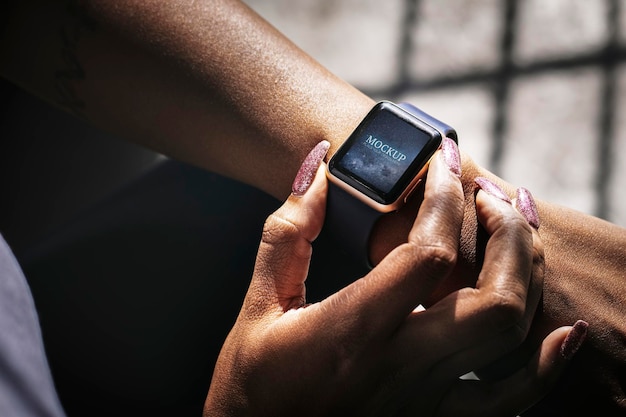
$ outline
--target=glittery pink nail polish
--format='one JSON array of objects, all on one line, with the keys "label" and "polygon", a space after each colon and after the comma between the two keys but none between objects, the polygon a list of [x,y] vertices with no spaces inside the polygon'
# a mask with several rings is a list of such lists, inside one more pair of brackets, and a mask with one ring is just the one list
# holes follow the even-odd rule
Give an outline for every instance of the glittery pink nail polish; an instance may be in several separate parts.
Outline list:
[{"label": "glittery pink nail polish", "polygon": [[509,197],[500,187],[490,180],[486,178],[482,177],[476,177],[474,181],[482,190],[495,197],[508,203],[511,203],[511,199]]},{"label": "glittery pink nail polish", "polygon": [[578,320],[574,325],[563,342],[562,343],[560,351],[562,357],[568,360],[571,360],[577,351],[578,351],[586,337],[588,329],[588,323],[582,320]]},{"label": "glittery pink nail polish", "polygon": [[461,175],[461,163],[459,150],[457,144],[451,139],[445,136],[442,142],[442,150],[444,159],[449,168],[451,172],[460,177]]},{"label": "glittery pink nail polish", "polygon": [[329,142],[324,140],[318,143],[310,152],[304,160],[296,176],[292,185],[292,194],[296,196],[303,196],[311,185],[321,162],[327,153],[330,146]]},{"label": "glittery pink nail polish", "polygon": [[517,210],[521,213],[531,226],[538,230],[540,225],[540,221],[536,204],[532,195],[527,189],[522,187],[517,189],[517,193],[516,206]]}]

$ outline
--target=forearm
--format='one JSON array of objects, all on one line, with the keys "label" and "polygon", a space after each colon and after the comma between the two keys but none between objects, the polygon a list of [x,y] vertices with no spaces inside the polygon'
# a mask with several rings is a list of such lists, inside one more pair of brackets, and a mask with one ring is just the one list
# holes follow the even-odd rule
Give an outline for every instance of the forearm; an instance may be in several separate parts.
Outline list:
[{"label": "forearm", "polygon": [[[602,336],[607,332],[626,334],[626,322],[624,318],[624,301],[626,297],[626,229],[599,219],[570,209],[545,202],[539,202],[539,209],[542,222],[541,235],[546,247],[546,276],[550,277],[545,283],[545,307],[554,323],[565,322],[572,314],[572,306],[576,306],[577,311],[585,313],[584,317],[597,326],[594,331],[596,336],[605,340],[596,339],[595,342],[605,344],[614,342]],[[623,353],[624,348],[623,341],[613,340],[620,343],[610,347]]]},{"label": "forearm", "polygon": [[[1,41],[3,75],[43,98],[78,114],[102,128],[167,155],[248,183],[281,199],[287,196],[297,168],[310,149],[322,139],[330,140],[332,154],[372,106],[374,101],[329,72],[241,2],[232,0],[181,1],[84,1],[79,6],[61,1],[36,0],[28,2],[16,2]],[[541,230],[546,248],[548,275],[547,283],[606,276],[623,276],[625,266],[626,230],[588,216],[546,203],[540,203]],[[476,261],[476,223],[473,209],[474,177],[481,175],[500,180],[466,159],[463,179],[467,201],[466,220],[463,232],[463,261],[472,266]],[[383,224],[375,232],[373,259],[379,259],[400,242],[397,236],[405,236],[412,224],[417,204],[410,205],[404,212]],[[514,186],[501,183],[513,196]],[[463,151],[463,134],[459,143]]]},{"label": "forearm", "polygon": [[331,152],[343,141],[372,105],[371,99],[326,70],[239,1],[215,0],[198,2],[176,1],[92,1],[74,10],[61,2],[43,1],[34,6],[26,2],[18,2],[2,42],[2,52],[7,58],[1,66],[6,77],[47,100],[81,115],[97,126],[169,156],[246,182],[282,199],[289,194],[291,182],[302,159],[315,144],[324,138],[332,143]]},{"label": "forearm", "polygon": [[[77,114],[105,130],[166,155],[242,181],[263,190],[282,200],[289,194],[291,183],[304,156],[323,138],[331,142],[330,156],[370,109],[374,101],[323,68],[243,4],[234,0],[175,1],[85,1],[72,8],[61,0],[15,1],[11,16],[0,40],[1,70],[3,76],[47,100]],[[584,318],[591,324],[588,344],[598,352],[603,372],[616,362],[622,367],[626,364],[622,337],[626,332],[621,308],[626,297],[626,230],[580,213],[539,201],[540,232],[545,248],[546,268],[543,309],[539,312],[541,331]],[[516,189],[466,159],[463,168],[466,208],[459,259],[458,276],[466,279],[450,283],[450,287],[472,283],[481,261],[481,233],[476,221],[474,177],[489,176],[513,196]],[[388,217],[376,227],[371,251],[373,261],[379,260],[402,241],[412,226],[420,198],[416,198],[400,213]],[[440,296],[453,288],[441,288]],[[462,151],[464,132],[459,132]]]},{"label": "forearm", "polygon": [[[588,314],[593,315],[597,305],[607,304],[607,296],[612,299],[608,302],[615,307],[611,318],[603,311],[602,320],[615,320],[616,327],[623,327],[624,317],[622,308],[626,290],[626,229],[590,215],[545,201],[536,200],[541,224],[539,230],[545,249],[546,262],[545,299],[546,310],[550,311],[554,319],[560,322],[570,319],[571,311],[566,307],[579,304],[581,300],[572,301],[569,297],[583,293],[588,307]],[[510,184],[471,162],[465,165],[467,173],[464,183],[471,185],[472,179],[478,176],[488,177],[502,187],[511,198],[515,197],[516,187],[524,184]],[[597,282],[610,282],[610,287],[600,289]],[[472,198],[468,192],[467,198]]]},{"label": "forearm", "polygon": [[[626,324],[623,307],[626,299],[626,229],[586,214],[544,201],[537,201],[540,221],[539,234],[544,245],[545,265],[543,300],[535,318],[535,322],[527,340],[530,346],[536,345],[550,330],[577,317],[589,323],[588,336],[572,367],[572,371],[561,389],[556,390],[528,415],[544,415],[547,409],[556,415],[575,414],[578,410],[579,398],[584,398],[587,404],[591,404],[599,415],[610,416],[624,415],[626,408],[626,396],[623,389],[626,379]],[[487,177],[502,187],[512,199],[516,196],[516,187],[524,184],[510,184],[498,178],[466,158],[463,166],[466,201],[471,202],[473,198],[473,178],[480,176]],[[472,226],[471,204],[467,204],[463,238],[464,242],[462,258],[470,264],[481,257],[474,248],[481,246],[475,242],[481,238],[480,230]],[[506,367],[505,363],[499,363],[498,368]]]}]

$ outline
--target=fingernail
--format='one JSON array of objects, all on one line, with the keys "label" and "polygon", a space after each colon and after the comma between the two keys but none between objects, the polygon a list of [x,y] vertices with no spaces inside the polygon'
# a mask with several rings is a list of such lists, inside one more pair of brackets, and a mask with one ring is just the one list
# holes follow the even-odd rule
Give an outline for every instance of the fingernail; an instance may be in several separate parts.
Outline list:
[{"label": "fingernail", "polygon": [[538,212],[535,201],[531,193],[525,188],[522,187],[517,189],[517,198],[515,204],[516,208],[524,217],[530,225],[536,229],[539,229],[540,223]]},{"label": "fingernail", "polygon": [[575,354],[579,349],[584,341],[586,337],[588,328],[588,323],[582,320],[578,320],[574,325],[563,342],[561,346],[560,352],[563,358],[567,360],[571,360]]},{"label": "fingernail", "polygon": [[476,177],[474,181],[482,190],[495,197],[508,203],[511,203],[511,199],[509,197],[500,187],[490,180],[486,178],[482,177]]},{"label": "fingernail", "polygon": [[318,143],[309,153],[301,165],[292,185],[292,194],[296,196],[300,196],[304,195],[310,186],[313,180],[321,162],[327,153],[330,146],[329,142],[324,140]]},{"label": "fingernail", "polygon": [[461,163],[459,150],[457,145],[455,141],[445,136],[442,142],[442,149],[444,160],[448,166],[451,172],[453,172],[456,176],[461,177]]}]

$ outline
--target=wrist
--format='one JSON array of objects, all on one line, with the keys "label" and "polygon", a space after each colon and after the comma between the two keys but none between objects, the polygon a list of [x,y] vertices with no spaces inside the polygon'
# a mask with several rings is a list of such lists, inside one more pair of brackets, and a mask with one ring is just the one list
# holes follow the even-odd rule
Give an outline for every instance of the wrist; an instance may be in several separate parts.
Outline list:
[{"label": "wrist", "polygon": [[382,219],[400,211],[411,200],[414,193],[422,187],[431,159],[445,142],[453,144],[454,152],[449,152],[451,147],[446,145],[444,155],[456,154],[455,163],[456,176],[460,171],[455,129],[409,103],[396,104],[384,99],[371,107],[367,114],[352,131],[328,162],[326,172],[328,180],[328,199],[325,224],[338,242],[360,264],[366,268],[375,265],[369,251],[370,242],[373,230]]}]

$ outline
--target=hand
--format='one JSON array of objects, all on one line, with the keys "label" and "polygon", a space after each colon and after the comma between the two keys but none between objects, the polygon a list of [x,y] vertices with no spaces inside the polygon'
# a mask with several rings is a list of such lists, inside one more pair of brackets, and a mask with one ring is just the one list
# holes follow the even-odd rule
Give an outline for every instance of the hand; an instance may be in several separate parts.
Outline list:
[{"label": "hand", "polygon": [[323,226],[327,185],[318,149],[311,152],[318,156],[304,163],[314,180],[306,192],[296,186],[299,196],[291,195],[282,207],[266,220],[253,277],[239,316],[219,355],[205,407],[205,416],[264,415],[414,415],[462,416],[469,415],[514,416],[541,398],[558,377],[567,362],[559,351],[571,327],[561,327],[548,335],[524,370],[496,384],[458,379],[463,374],[481,367],[517,347],[526,335],[541,294],[543,271],[542,245],[536,233],[510,205],[479,191],[476,201],[477,216],[490,236],[485,252],[485,262],[475,287],[457,290],[425,310],[416,309],[451,272],[455,264],[463,215],[464,198],[459,178],[450,171],[441,151],[434,156],[426,182],[424,200],[406,241],[391,252],[369,274],[318,303],[306,305],[305,288],[312,243]]},{"label": "hand", "polygon": [[[584,399],[600,416],[623,416],[626,409],[626,355],[624,344],[626,337],[626,323],[623,312],[617,307],[626,303],[626,281],[623,276],[626,265],[626,229],[579,212],[542,201],[536,201],[541,222],[539,233],[545,248],[546,266],[543,297],[527,339],[521,347],[484,370],[481,376],[494,378],[509,374],[522,367],[552,329],[581,318],[590,324],[590,330],[584,345],[568,370],[568,377],[560,379],[558,388],[552,391],[540,404],[524,415],[545,415],[551,412],[555,415],[576,414],[579,409],[579,399]],[[426,304],[435,302],[447,294],[474,283],[478,276],[483,261],[482,250],[486,237],[476,218],[476,177],[487,177],[511,199],[516,195],[517,188],[475,164],[468,155],[463,155],[463,183],[465,195],[465,217],[462,230],[459,256],[455,270],[439,287]],[[389,222],[374,240],[372,251],[382,257],[401,242],[400,235],[410,228],[411,210],[416,211],[416,207],[409,207],[393,218],[387,218]]]},{"label": "hand", "polygon": [[[558,385],[539,405],[528,412],[524,416],[570,415],[579,413],[581,400],[593,409],[595,414],[605,416],[624,416],[626,411],[626,322],[622,306],[626,303],[626,229],[574,210],[537,200],[541,224],[539,231],[545,247],[546,267],[543,296],[541,303],[526,341],[515,354],[497,364],[500,369],[510,369],[519,364],[519,353],[524,358],[525,352],[532,352],[553,328],[580,318],[591,324],[584,345],[568,369],[566,378],[561,378]],[[476,176],[488,177],[510,196],[515,196],[515,187],[476,165],[469,157],[465,157],[463,167],[468,176],[464,181],[466,190],[472,189],[470,179]],[[465,247],[471,247],[471,234],[464,232]],[[469,263],[474,256],[468,253],[461,256]],[[465,200],[472,201],[470,192]],[[466,212],[473,206],[467,203]]]}]

